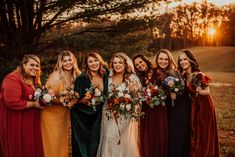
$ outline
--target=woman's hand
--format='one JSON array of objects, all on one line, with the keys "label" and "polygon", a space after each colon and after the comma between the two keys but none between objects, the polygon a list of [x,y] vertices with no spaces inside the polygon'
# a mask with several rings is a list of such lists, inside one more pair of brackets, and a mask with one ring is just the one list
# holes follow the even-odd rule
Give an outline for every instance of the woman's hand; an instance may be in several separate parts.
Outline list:
[{"label": "woman's hand", "polygon": [[44,109],[43,105],[42,107],[39,102],[35,101],[34,104],[34,106],[33,107],[41,109]]},{"label": "woman's hand", "polygon": [[36,108],[43,109],[45,108],[38,103],[40,102],[34,101],[27,101],[27,103],[26,108],[30,108],[35,107]]},{"label": "woman's hand", "polygon": [[204,89],[203,90],[201,86],[198,86],[196,89],[196,97],[198,94],[203,95],[209,95],[210,93],[209,87],[207,87]]}]

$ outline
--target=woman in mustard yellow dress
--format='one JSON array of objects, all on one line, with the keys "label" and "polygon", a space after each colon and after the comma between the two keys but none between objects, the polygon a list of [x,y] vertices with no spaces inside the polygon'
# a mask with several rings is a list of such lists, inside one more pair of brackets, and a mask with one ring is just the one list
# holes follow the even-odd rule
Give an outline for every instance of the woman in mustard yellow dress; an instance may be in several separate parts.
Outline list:
[{"label": "woman in mustard yellow dress", "polygon": [[49,77],[47,81],[45,86],[49,89],[53,89],[55,93],[56,99],[53,101],[51,106],[45,106],[45,109],[41,113],[41,124],[43,144],[44,153],[44,157],[67,157],[71,156],[71,142],[70,117],[70,113],[69,108],[64,106],[60,101],[59,97],[61,92],[69,88],[73,89],[75,80],[80,73],[80,72],[77,66],[77,61],[73,54],[69,51],[65,50],[60,53],[58,57],[56,65],[53,73]]}]

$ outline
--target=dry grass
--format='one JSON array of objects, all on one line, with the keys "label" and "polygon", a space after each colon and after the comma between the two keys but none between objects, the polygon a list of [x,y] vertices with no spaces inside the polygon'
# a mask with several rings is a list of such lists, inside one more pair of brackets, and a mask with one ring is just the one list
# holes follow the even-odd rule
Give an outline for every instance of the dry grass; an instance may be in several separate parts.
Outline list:
[{"label": "dry grass", "polygon": [[[212,83],[210,88],[211,92],[215,105],[217,120],[218,128],[221,157],[234,157],[235,155],[235,96],[235,47],[195,47],[190,49],[196,57],[200,65],[200,69],[212,78]],[[180,51],[177,51],[172,53],[175,59],[176,59]],[[152,57],[151,60],[154,61],[154,57]]]}]

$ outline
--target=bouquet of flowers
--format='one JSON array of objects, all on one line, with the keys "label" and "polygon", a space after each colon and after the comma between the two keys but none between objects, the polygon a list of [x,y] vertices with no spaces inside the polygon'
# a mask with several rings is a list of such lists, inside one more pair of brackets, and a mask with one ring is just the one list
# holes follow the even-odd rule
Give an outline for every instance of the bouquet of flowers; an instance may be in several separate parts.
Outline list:
[{"label": "bouquet of flowers", "polygon": [[67,89],[61,92],[60,95],[60,101],[63,105],[64,106],[69,108],[73,107],[73,106],[77,101],[80,97],[78,92],[76,92],[71,88],[67,88]]},{"label": "bouquet of flowers", "polygon": [[145,101],[152,109],[155,106],[159,106],[157,105],[162,104],[162,106],[166,106],[165,105],[166,96],[163,90],[156,85],[150,84],[148,84],[147,87],[144,87],[142,93],[142,97],[143,99],[141,100]]},{"label": "bouquet of flowers", "polygon": [[[181,93],[183,92],[185,85],[184,80],[181,78],[174,77],[172,76],[167,76],[169,77],[165,78],[164,83],[163,83],[167,92],[174,93],[177,95],[183,94]],[[174,100],[172,100],[172,105],[174,108]]]},{"label": "bouquet of flowers", "polygon": [[50,89],[48,89],[44,86],[40,87],[37,87],[33,95],[29,95],[29,99],[34,101],[41,102],[44,104],[49,105],[47,106],[51,106],[51,101],[55,99],[56,98],[55,95],[54,90]]},{"label": "bouquet of flowers", "polygon": [[96,106],[101,104],[101,103],[105,102],[106,98],[105,94],[98,88],[96,87],[92,84],[91,84],[89,89],[86,89],[85,97],[88,101],[89,99],[89,103],[88,105],[92,106],[93,110],[96,111]]},{"label": "bouquet of flowers", "polygon": [[192,78],[192,83],[195,88],[195,89],[200,86],[203,88],[201,89],[204,89],[209,86],[209,84],[211,80],[208,76],[205,75],[201,72],[194,74]]},{"label": "bouquet of flowers", "polygon": [[110,110],[110,112],[115,114],[116,115],[124,115],[125,119],[126,118],[129,116],[131,118],[138,118],[142,115],[140,107],[141,99],[137,92],[136,93],[132,92],[131,92],[127,89],[118,90],[115,86],[116,85],[111,84],[111,91],[109,94],[107,110]]}]

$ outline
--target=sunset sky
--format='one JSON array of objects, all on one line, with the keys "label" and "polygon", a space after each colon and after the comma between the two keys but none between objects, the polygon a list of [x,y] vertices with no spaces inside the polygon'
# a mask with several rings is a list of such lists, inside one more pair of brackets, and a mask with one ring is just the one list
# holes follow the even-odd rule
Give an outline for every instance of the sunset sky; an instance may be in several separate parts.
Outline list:
[{"label": "sunset sky", "polygon": [[[223,5],[231,3],[235,3],[235,0],[207,0],[207,2],[212,3],[218,5]],[[198,2],[202,2],[202,0],[182,0],[181,3],[183,2],[187,3]]]}]

